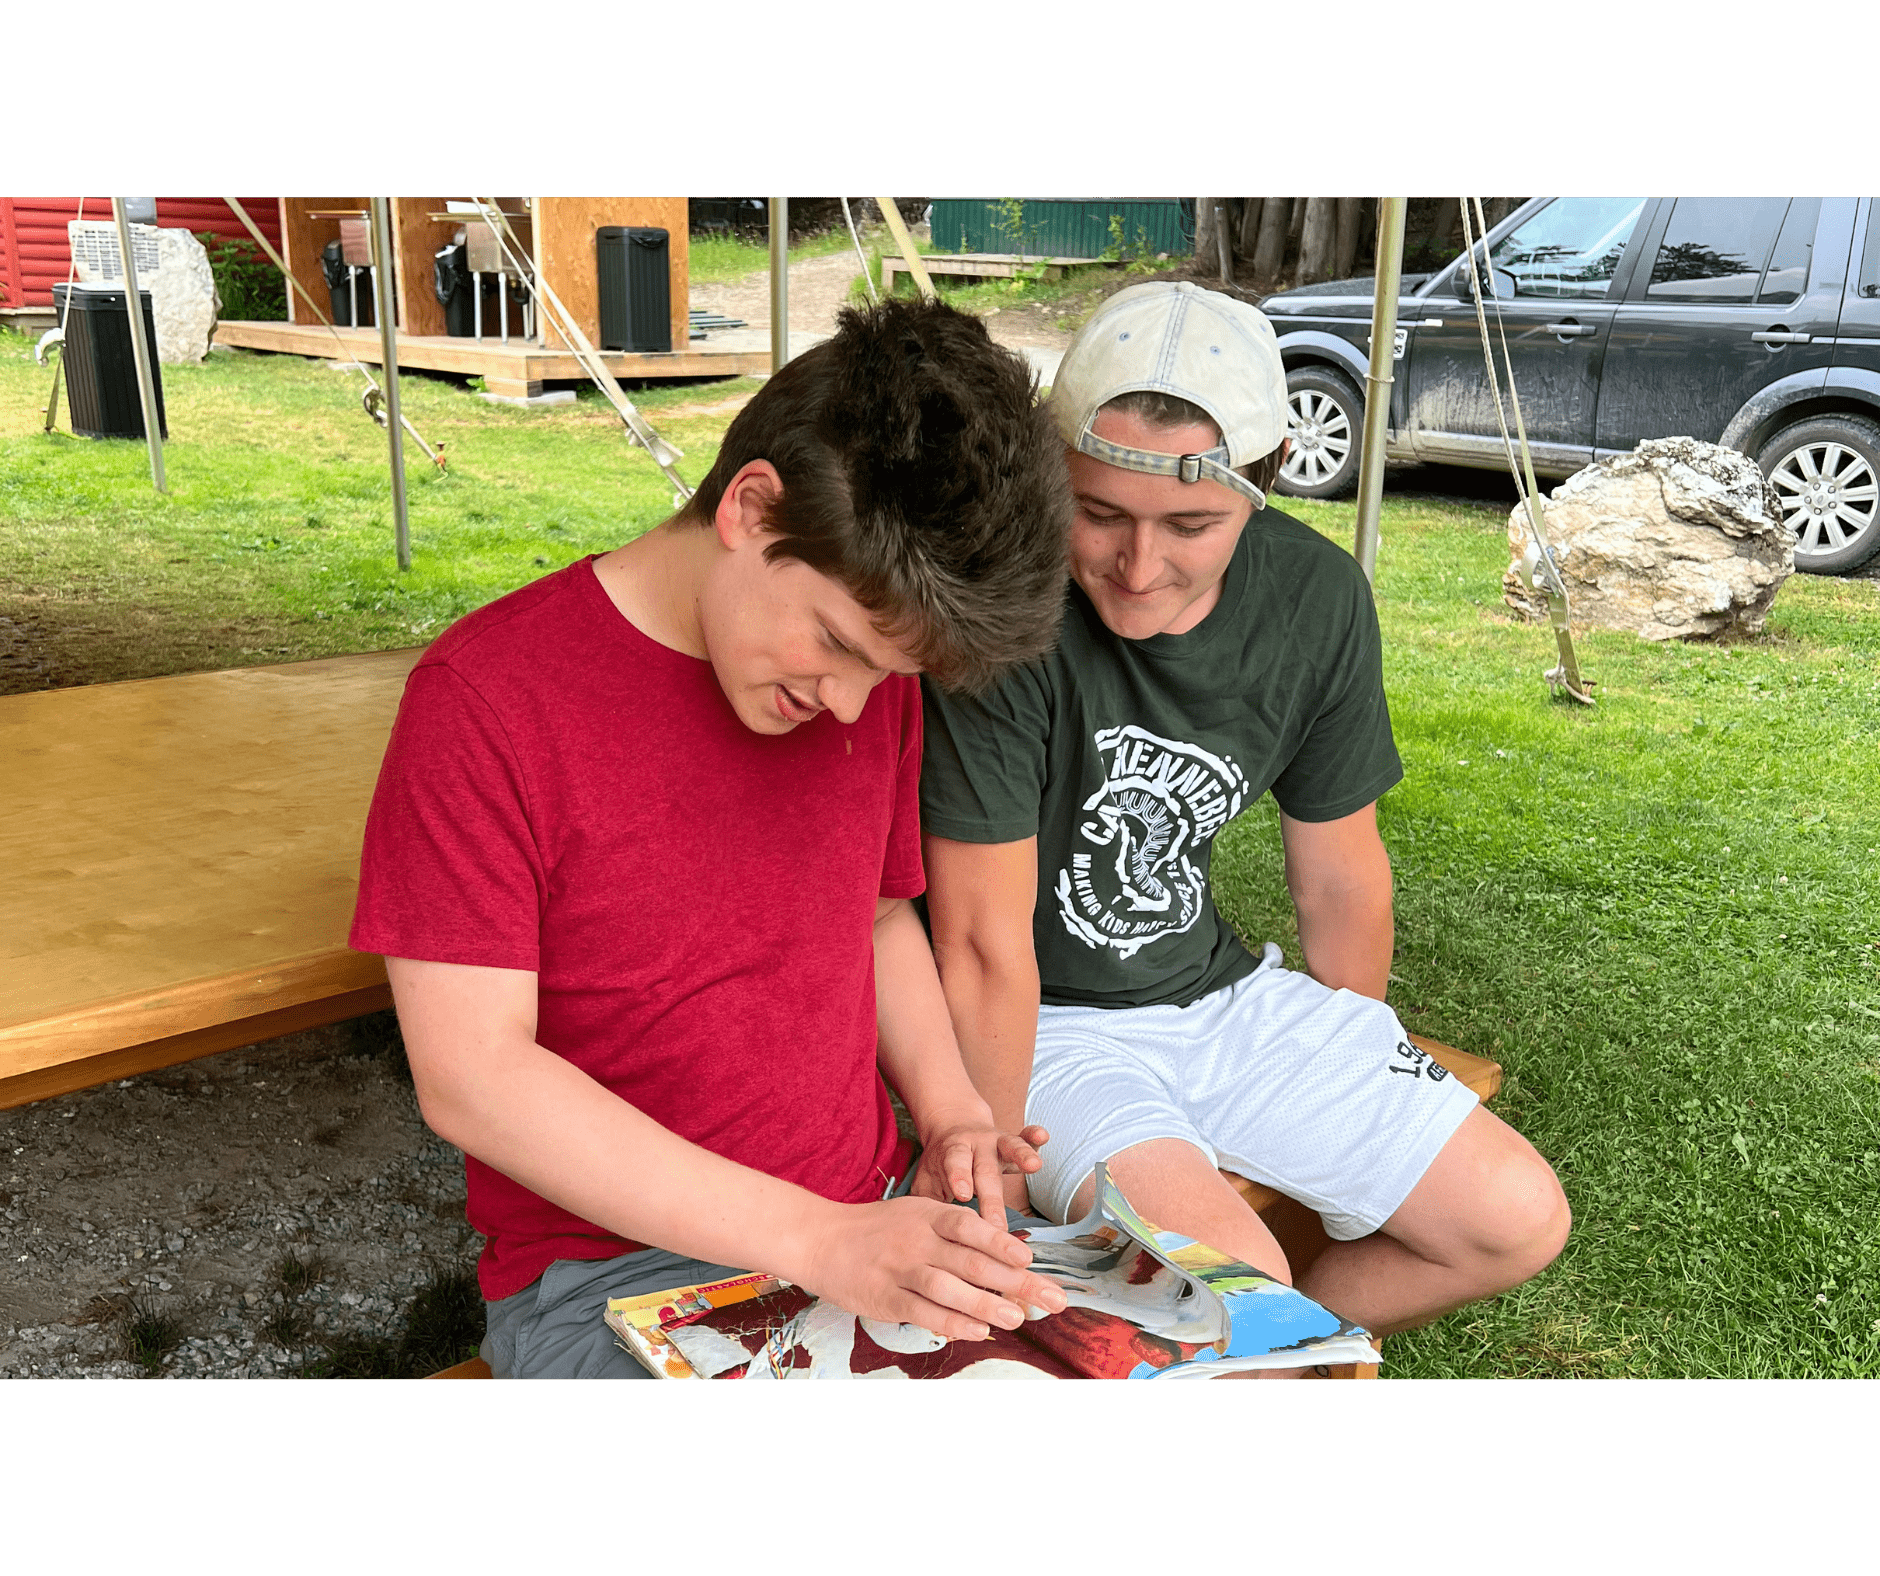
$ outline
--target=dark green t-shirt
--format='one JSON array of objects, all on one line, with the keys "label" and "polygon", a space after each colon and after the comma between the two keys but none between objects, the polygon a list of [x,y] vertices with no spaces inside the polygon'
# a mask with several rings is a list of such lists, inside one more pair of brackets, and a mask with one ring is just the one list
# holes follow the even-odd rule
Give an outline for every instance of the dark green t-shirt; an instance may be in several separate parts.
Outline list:
[{"label": "dark green t-shirt", "polygon": [[1270,507],[1251,519],[1233,553],[1217,606],[1188,633],[1129,640],[1110,632],[1080,589],[1071,583],[1060,646],[977,700],[944,694],[923,680],[926,714],[921,816],[924,830],[955,841],[996,844],[1038,835],[1039,880],[1034,935],[1045,1003],[1113,1007],[1189,1003],[1250,973],[1255,961],[1215,909],[1208,883],[1213,839],[1226,822],[1270,789],[1283,812],[1299,821],[1335,820],[1365,807],[1402,778],[1382,684],[1380,635],[1369,586],[1352,556],[1301,523]]}]

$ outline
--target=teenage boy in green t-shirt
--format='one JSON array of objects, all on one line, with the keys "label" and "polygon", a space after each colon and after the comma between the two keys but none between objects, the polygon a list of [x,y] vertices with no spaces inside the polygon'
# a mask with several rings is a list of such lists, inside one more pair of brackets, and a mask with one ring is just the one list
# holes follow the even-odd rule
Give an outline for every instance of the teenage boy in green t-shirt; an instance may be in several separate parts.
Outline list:
[{"label": "teenage boy in green t-shirt", "polygon": [[[934,949],[966,1065],[1004,1128],[1035,1122],[1052,1134],[1035,1176],[1008,1178],[1008,1199],[1064,1221],[1085,1211],[1100,1160],[1146,1217],[1288,1277],[1281,1248],[1217,1167],[1263,1182],[1319,1211],[1333,1244],[1298,1278],[1301,1290],[1378,1334],[1406,1328],[1535,1276],[1563,1246],[1570,1216],[1556,1177],[1536,1151],[1410,1041],[1384,1000],[1393,946],[1390,864],[1376,827],[1376,799],[1402,777],[1383,690],[1379,631],[1369,587],[1353,558],[1265,501],[1288,445],[1286,380],[1270,323],[1251,305],[1183,283],[1140,285],[1114,295],[1080,333],[1062,363],[1050,403],[1068,455],[1075,506],[1066,619],[1059,648],[978,701],[926,688],[927,739],[921,802]],[[1307,973],[1287,971],[1273,943],[1256,959],[1217,913],[1208,884],[1212,841],[1226,822],[1270,789],[1279,807],[1286,866]]]}]

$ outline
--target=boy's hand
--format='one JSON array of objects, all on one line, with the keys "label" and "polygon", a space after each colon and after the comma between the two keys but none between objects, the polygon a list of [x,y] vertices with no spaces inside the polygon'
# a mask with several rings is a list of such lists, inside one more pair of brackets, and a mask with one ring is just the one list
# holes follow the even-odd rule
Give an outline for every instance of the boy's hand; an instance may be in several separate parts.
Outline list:
[{"label": "boy's hand", "polygon": [[993,1325],[1012,1330],[1024,1322],[1028,1306],[1053,1314],[1067,1306],[1062,1288],[1026,1269],[1032,1251],[1020,1240],[969,1211],[923,1198],[899,1198],[871,1204],[842,1206],[811,1245],[806,1273],[791,1277],[810,1290],[859,1315],[888,1322],[916,1324],[949,1339],[984,1340]]},{"label": "boy's hand", "polygon": [[1026,1127],[1017,1137],[999,1130],[987,1114],[965,1116],[927,1136],[910,1191],[917,1197],[964,1202],[976,1197],[980,1214],[990,1224],[1005,1229],[1005,1207],[1015,1193],[1024,1208],[1026,1175],[1040,1169],[1042,1162],[1036,1149],[1049,1140],[1047,1130],[1037,1126]]}]

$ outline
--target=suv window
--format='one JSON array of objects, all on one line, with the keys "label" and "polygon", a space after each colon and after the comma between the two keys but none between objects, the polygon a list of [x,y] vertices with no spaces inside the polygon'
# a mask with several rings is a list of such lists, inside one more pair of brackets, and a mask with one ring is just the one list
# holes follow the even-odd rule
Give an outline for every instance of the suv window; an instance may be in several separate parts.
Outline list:
[{"label": "suv window", "polygon": [[1857,294],[1863,298],[1880,298],[1880,198],[1871,198],[1869,202],[1869,222],[1862,264],[1858,279]]},{"label": "suv window", "polygon": [[1792,201],[1773,250],[1757,301],[1766,304],[1786,304],[1796,302],[1806,292],[1813,246],[1821,205],[1820,198],[1797,198]]},{"label": "suv window", "polygon": [[1707,304],[1751,303],[1790,200],[1784,199],[1681,198],[1676,201],[1655,260],[1645,298],[1657,302],[1693,302]]},{"label": "suv window", "polygon": [[1643,207],[1644,198],[1574,198],[1559,198],[1491,248],[1492,267],[1514,275],[1517,297],[1604,298]]}]

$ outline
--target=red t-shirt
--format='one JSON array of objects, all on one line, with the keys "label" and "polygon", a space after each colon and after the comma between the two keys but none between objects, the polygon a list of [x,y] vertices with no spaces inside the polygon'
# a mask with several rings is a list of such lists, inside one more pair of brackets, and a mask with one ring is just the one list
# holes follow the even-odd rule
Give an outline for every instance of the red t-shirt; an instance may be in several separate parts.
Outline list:
[{"label": "red t-shirt", "polygon": [[[781,736],[756,735],[741,724],[707,663],[646,638],[614,606],[585,559],[461,619],[430,648],[409,677],[378,781],[365,835],[352,948],[385,955],[536,972],[539,1041],[673,1132],[716,1153],[844,1203],[878,1199],[905,1159],[877,1066],[872,937],[877,897],[914,897],[924,888],[918,841],[921,704],[916,680],[888,677],[849,727],[827,712]],[[570,1213],[473,1158],[466,1158],[469,1221],[488,1239],[478,1267],[484,1296],[496,1300],[530,1285],[554,1260],[608,1258],[640,1247]],[[621,1155],[621,1182],[631,1187],[634,1156]]]}]

